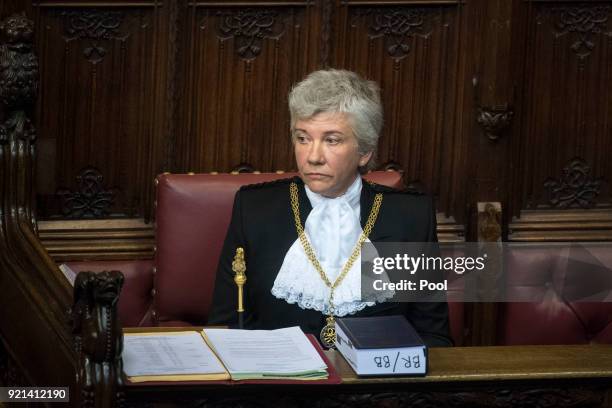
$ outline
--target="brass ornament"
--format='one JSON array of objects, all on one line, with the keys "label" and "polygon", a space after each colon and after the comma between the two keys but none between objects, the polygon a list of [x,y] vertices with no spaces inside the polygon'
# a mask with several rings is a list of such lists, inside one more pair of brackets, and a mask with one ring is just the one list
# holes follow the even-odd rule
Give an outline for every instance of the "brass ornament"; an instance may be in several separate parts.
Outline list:
[{"label": "brass ornament", "polygon": [[331,315],[326,318],[326,325],[322,329],[320,333],[320,340],[324,347],[329,348],[334,348],[336,339],[335,321],[334,317]]},{"label": "brass ornament", "polygon": [[235,274],[234,281],[238,288],[238,307],[237,312],[244,312],[243,303],[243,287],[247,280],[245,272],[246,272],[246,265],[244,257],[244,251],[242,247],[238,247],[234,258],[232,264],[232,270]]}]

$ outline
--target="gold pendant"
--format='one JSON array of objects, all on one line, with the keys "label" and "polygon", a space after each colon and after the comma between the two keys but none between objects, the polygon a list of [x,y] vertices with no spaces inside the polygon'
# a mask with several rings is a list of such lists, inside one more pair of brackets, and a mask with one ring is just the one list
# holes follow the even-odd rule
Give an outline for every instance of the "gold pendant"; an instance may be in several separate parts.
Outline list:
[{"label": "gold pendant", "polygon": [[320,339],[323,346],[329,349],[335,348],[336,336],[335,324],[334,317],[331,315],[326,318],[326,325],[322,329],[320,333]]}]

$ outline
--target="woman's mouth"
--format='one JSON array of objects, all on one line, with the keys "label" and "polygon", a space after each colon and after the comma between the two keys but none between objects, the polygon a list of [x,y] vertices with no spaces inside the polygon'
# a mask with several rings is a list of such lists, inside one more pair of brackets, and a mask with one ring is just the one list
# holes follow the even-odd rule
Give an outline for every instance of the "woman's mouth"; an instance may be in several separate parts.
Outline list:
[{"label": "woman's mouth", "polygon": [[306,176],[310,179],[316,180],[320,180],[325,179],[331,177],[327,175],[320,173],[306,173]]}]

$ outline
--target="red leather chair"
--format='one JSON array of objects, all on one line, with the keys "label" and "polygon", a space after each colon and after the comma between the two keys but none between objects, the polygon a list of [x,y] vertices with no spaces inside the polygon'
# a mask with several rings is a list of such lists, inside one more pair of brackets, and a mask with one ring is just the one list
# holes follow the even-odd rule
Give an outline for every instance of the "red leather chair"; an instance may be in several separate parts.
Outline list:
[{"label": "red leather chair", "polygon": [[[226,231],[229,223],[235,193],[242,185],[258,183],[295,176],[295,173],[268,174],[221,174],[217,175],[203,174],[188,175],[184,174],[162,174],[157,179],[156,238],[157,247],[156,251],[154,279],[154,319],[161,325],[205,324],[210,307],[217,265]],[[371,181],[394,187],[401,187],[401,174],[394,172],[372,172],[365,177]]]},{"label": "red leather chair", "polygon": [[[612,299],[602,302],[578,301],[573,299],[566,286],[570,266],[567,261],[569,254],[548,245],[521,244],[509,249],[505,263],[508,295],[509,299],[522,301],[509,302],[501,304],[499,328],[499,345],[556,344],[612,343]],[[607,246],[586,243],[582,246],[587,250],[589,257],[593,257],[594,265],[598,264],[612,268],[612,253]],[[588,263],[584,263],[584,267],[577,271],[573,270],[574,274],[584,272],[584,280],[590,279]]]}]

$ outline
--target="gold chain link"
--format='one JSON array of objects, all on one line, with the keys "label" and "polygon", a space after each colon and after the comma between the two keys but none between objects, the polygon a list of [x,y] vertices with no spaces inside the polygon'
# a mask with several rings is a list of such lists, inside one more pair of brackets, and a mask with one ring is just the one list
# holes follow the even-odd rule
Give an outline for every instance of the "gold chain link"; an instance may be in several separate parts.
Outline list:
[{"label": "gold chain link", "polygon": [[365,226],[350,256],[344,266],[340,274],[332,284],[319,262],[314,251],[307,238],[302,225],[300,217],[297,184],[293,181],[290,185],[290,191],[291,205],[293,212],[297,233],[303,248],[309,260],[318,272],[325,285],[330,288],[330,296],[329,303],[330,315],[333,315],[333,297],[335,289],[340,285],[352,266],[359,256],[363,244],[371,232],[378,216],[383,197],[382,193],[377,193]]}]

